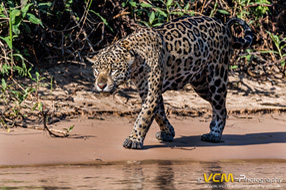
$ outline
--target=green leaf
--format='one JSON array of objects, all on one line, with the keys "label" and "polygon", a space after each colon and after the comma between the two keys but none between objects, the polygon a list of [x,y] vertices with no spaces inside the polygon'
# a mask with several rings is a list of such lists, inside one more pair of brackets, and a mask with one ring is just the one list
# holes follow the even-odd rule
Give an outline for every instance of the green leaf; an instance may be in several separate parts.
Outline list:
[{"label": "green leaf", "polygon": [[8,74],[11,69],[11,66],[10,65],[5,63],[5,64],[2,65],[2,68],[1,73],[4,75]]},{"label": "green leaf", "polygon": [[35,88],[29,87],[25,89],[25,94],[29,94],[35,91]]},{"label": "green leaf", "polygon": [[214,17],[213,16],[217,8],[218,4],[217,2],[216,2],[213,9],[211,10],[210,17]]},{"label": "green leaf", "polygon": [[190,5],[188,2],[187,4],[184,8],[184,10],[188,10]]},{"label": "green leaf", "polygon": [[190,16],[194,16],[195,14],[195,12],[191,10],[192,11],[187,11],[184,13]]},{"label": "green leaf", "polygon": [[0,11],[0,18],[6,18],[6,15],[1,13]]},{"label": "green leaf", "polygon": [[4,40],[6,42],[10,49],[12,49],[12,41],[10,41],[10,36],[4,37],[0,36],[0,39]]},{"label": "green leaf", "polygon": [[232,69],[237,69],[239,67],[236,65],[234,65],[229,67]]},{"label": "green leaf", "polygon": [[183,16],[184,14],[185,13],[181,12],[172,11],[170,14]]},{"label": "green leaf", "polygon": [[136,2],[131,2],[133,1],[129,2],[129,3],[132,7],[136,7],[137,6]]},{"label": "green leaf", "polygon": [[32,110],[32,111],[36,111],[35,110],[37,107],[38,106],[38,102],[37,102],[33,105]]},{"label": "green leaf", "polygon": [[149,22],[152,26],[152,24],[155,18],[155,14],[153,10],[149,17]]},{"label": "green leaf", "polygon": [[40,77],[40,76],[39,72],[34,73],[36,74],[36,78],[38,82]]},{"label": "green leaf", "polygon": [[6,18],[6,17],[5,13],[4,15],[5,9],[4,5],[0,4],[0,18]]},{"label": "green leaf", "polygon": [[280,40],[278,36],[274,34],[270,33],[272,32],[266,31],[270,36],[270,37],[275,44],[276,47],[279,48]]},{"label": "green leaf", "polygon": [[[20,17],[21,13],[21,11],[17,9],[13,9],[10,14],[10,25],[12,28],[13,33],[17,35],[21,34],[20,33],[20,30],[18,29],[22,21],[22,18]],[[11,32],[10,34],[12,34]]]},{"label": "green leaf", "polygon": [[272,53],[279,54],[279,52],[272,50],[268,50],[266,51],[258,51],[261,53]]},{"label": "green leaf", "polygon": [[[22,18],[18,17],[17,16],[15,24],[12,25],[12,30],[14,34],[19,35],[21,33],[19,29],[20,23],[21,25]],[[15,37],[14,35],[13,38]]]},{"label": "green leaf", "polygon": [[170,7],[173,1],[174,0],[167,0],[167,4],[166,2],[167,7]]},{"label": "green leaf", "polygon": [[39,3],[38,6],[40,8],[51,8],[52,4],[52,2],[48,2],[46,3]]},{"label": "green leaf", "polygon": [[144,8],[149,8],[153,7],[153,6],[147,3],[141,3],[140,6]]},{"label": "green leaf", "polygon": [[219,9],[217,11],[222,14],[230,15],[229,14],[229,12],[225,10]]},{"label": "green leaf", "polygon": [[138,21],[144,24],[145,26],[150,27],[149,23],[145,21]]},{"label": "green leaf", "polygon": [[91,12],[98,16],[99,18],[100,16],[100,18],[107,27],[113,32],[115,32],[113,30],[109,25],[105,18],[104,18],[98,13],[92,10],[89,11]]},{"label": "green leaf", "polygon": [[30,13],[27,13],[28,20],[32,23],[35,24],[40,24],[43,28],[43,25],[40,19],[38,18],[34,15]]},{"label": "green leaf", "polygon": [[22,63],[24,66],[26,68],[24,60],[24,57],[20,54],[12,54],[16,57],[19,57],[21,59]]},{"label": "green leaf", "polygon": [[259,1],[261,2],[257,1],[256,2],[252,2],[248,4],[250,5],[257,4],[257,5],[270,4],[270,2],[268,1]]},{"label": "green leaf", "polygon": [[39,3],[38,6],[39,10],[44,13],[47,13],[50,14],[45,10],[50,9],[51,9],[52,3],[53,2],[50,2],[46,3]]},{"label": "green leaf", "polygon": [[280,49],[283,50],[286,46],[286,44],[285,44],[281,46]]},{"label": "green leaf", "polygon": [[74,126],[73,124],[67,131],[67,133],[69,133],[73,130]]},{"label": "green leaf", "polygon": [[22,7],[21,11],[22,13],[22,15],[23,19],[26,15],[31,5],[33,5],[33,3],[28,3],[30,4],[26,4],[26,5]]},{"label": "green leaf", "polygon": [[6,90],[7,86],[7,85],[6,81],[2,78],[2,82],[1,86],[2,84],[2,89],[5,90]]},{"label": "green leaf", "polygon": [[164,23],[157,23],[153,25],[153,27],[160,26]]},{"label": "green leaf", "polygon": [[20,10],[16,9],[13,9],[10,14],[10,17],[12,21],[12,23],[15,22],[15,17],[22,15],[21,14]]},{"label": "green leaf", "polygon": [[249,62],[252,55],[244,55],[239,57],[244,58],[246,58]]},{"label": "green leaf", "polygon": [[156,8],[156,11],[160,13],[158,14],[165,16],[163,17],[168,17],[168,15],[163,11],[159,8]]},{"label": "green leaf", "polygon": [[21,5],[24,6],[27,4],[28,0],[21,0]]},{"label": "green leaf", "polygon": [[43,106],[41,101],[38,105],[39,112],[40,110],[42,113],[43,109]]}]

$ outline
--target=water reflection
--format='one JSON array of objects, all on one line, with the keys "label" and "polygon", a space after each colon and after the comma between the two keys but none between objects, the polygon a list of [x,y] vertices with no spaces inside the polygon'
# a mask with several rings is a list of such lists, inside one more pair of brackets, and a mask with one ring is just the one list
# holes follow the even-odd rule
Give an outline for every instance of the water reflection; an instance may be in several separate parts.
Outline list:
[{"label": "water reflection", "polygon": [[124,171],[124,179],[117,182],[119,185],[121,184],[126,186],[122,189],[139,189],[137,190],[149,189],[151,188],[150,183],[154,188],[158,189],[162,189],[166,190],[171,189],[175,189],[174,182],[174,173],[172,165],[172,162],[167,161],[167,162],[162,163],[162,162],[155,164],[146,166],[138,165],[128,165],[124,166],[122,170]]},{"label": "water reflection", "polygon": [[139,166],[126,166],[123,168],[124,174],[124,180],[120,180],[118,181],[118,185],[122,184],[126,186],[125,187],[124,189],[136,189],[140,190],[144,189],[145,180],[144,171],[143,173],[143,168]]},{"label": "water reflection", "polygon": [[[246,189],[239,187],[246,184],[236,182],[232,183],[228,182],[224,182],[216,183],[211,180],[207,183],[202,179],[205,172],[208,176],[212,173],[233,173],[234,177],[243,174],[249,177],[274,177],[283,179],[282,183],[269,185],[275,185],[271,188],[280,187],[285,190],[286,184],[286,163],[273,162],[261,163],[256,163],[252,162],[246,163],[242,162],[226,163],[215,162],[209,163],[202,162],[188,163],[175,163],[168,161],[150,164],[131,164],[121,165],[99,166],[90,165],[82,166],[62,166],[40,167],[1,168],[0,169],[0,189],[42,189],[46,190],[67,189],[127,189],[125,190],[166,189],[178,190],[185,189]],[[249,183],[245,185],[256,185]],[[220,180],[219,177],[214,179]],[[230,188],[235,186],[237,188]]]},{"label": "water reflection", "polygon": [[157,169],[156,176],[153,182],[158,188],[159,189],[165,190],[172,189],[170,190],[175,189],[174,180],[174,173],[172,165],[172,163],[167,161],[167,162],[163,163],[165,164],[160,163],[158,164]]},{"label": "water reflection", "polygon": [[[219,162],[212,162],[208,165],[210,166],[207,166],[208,174],[213,174],[220,173],[220,174],[224,173],[222,167],[221,167]],[[214,178],[220,182],[213,182],[215,181],[211,180],[211,188],[213,189],[217,189],[217,187],[221,187],[219,188],[222,190],[226,188],[222,188],[226,185],[225,184],[224,182],[221,182],[221,176],[217,176]]]}]

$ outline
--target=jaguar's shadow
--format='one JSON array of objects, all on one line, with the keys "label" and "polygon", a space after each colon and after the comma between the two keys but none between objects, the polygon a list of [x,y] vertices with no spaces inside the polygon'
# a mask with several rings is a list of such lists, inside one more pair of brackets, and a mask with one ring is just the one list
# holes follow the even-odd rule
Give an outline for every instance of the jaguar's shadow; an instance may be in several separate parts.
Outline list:
[{"label": "jaguar's shadow", "polygon": [[235,146],[256,145],[262,144],[279,143],[286,143],[286,132],[269,132],[267,133],[253,133],[241,135],[237,134],[227,134],[223,135],[222,140],[221,142],[217,143],[213,143],[201,141],[201,136],[184,136],[178,137],[173,140],[173,142],[163,142],[159,145],[148,145],[144,146],[144,149],[156,148],[165,147],[183,147],[187,148],[196,147],[219,146]]}]

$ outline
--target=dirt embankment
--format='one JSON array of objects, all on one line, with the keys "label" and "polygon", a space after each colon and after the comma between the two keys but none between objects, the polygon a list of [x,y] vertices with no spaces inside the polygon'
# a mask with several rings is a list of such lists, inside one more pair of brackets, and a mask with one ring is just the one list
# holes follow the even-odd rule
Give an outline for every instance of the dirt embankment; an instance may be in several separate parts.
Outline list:
[{"label": "dirt embankment", "polygon": [[[52,96],[48,89],[42,91],[42,95],[44,103],[55,116],[63,116],[84,115],[90,117],[100,116],[102,114],[108,115],[131,116],[135,116],[140,111],[141,101],[139,96],[132,86],[125,86],[115,95],[105,97],[99,94],[93,93],[93,77],[92,70],[89,65],[83,66],[74,65],[65,67],[64,65],[56,67],[50,68],[46,74],[47,78],[53,75],[55,83]],[[230,74],[229,81],[229,87],[227,99],[227,109],[230,114],[271,113],[276,112],[278,113],[286,111],[286,81],[273,84],[269,82],[261,82],[250,80],[245,77],[240,76],[236,74]],[[211,108],[210,104],[198,96],[191,87],[187,85],[184,90],[178,91],[169,91],[164,94],[165,107],[168,114],[193,117],[211,114]]]}]

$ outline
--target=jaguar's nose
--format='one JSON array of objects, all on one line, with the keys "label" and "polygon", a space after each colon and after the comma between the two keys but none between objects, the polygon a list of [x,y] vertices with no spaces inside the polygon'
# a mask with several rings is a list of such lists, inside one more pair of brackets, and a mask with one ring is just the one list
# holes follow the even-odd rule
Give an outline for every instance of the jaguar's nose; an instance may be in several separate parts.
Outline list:
[{"label": "jaguar's nose", "polygon": [[105,83],[98,83],[97,86],[102,90],[108,85]]}]

